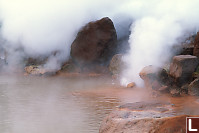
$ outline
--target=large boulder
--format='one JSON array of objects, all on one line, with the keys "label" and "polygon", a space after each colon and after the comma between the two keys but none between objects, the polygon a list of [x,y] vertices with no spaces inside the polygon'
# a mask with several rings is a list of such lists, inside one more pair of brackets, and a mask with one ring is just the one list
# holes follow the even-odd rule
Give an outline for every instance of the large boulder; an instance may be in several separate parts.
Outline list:
[{"label": "large boulder", "polygon": [[196,79],[189,84],[188,88],[188,92],[190,95],[199,96],[199,78]]},{"label": "large boulder", "polygon": [[106,17],[94,22],[91,22],[86,25],[81,29],[77,35],[76,39],[73,42],[71,46],[71,54],[70,52],[73,61],[79,66],[83,68],[86,67],[88,68],[94,66],[95,69],[95,65],[106,66],[108,65],[112,57],[116,52],[117,44],[117,38],[116,31],[114,27],[113,22],[107,17]]},{"label": "large boulder", "polygon": [[199,57],[199,33],[198,31],[196,37],[195,35],[194,45],[194,49],[193,54],[198,57]]},{"label": "large boulder", "polygon": [[170,66],[170,70],[169,74],[173,77],[178,86],[182,86],[183,84],[187,84],[186,83],[191,81],[192,79],[192,75],[196,69],[199,63],[198,58],[196,56],[186,55],[178,55],[180,56],[175,56],[174,55],[173,60]]},{"label": "large boulder", "polygon": [[157,67],[150,65],[151,66],[147,66],[143,68],[139,74],[142,79],[144,80],[145,84],[145,85],[147,88],[151,88],[155,90],[157,90],[168,84],[169,80],[168,74],[167,73],[165,69]]},{"label": "large boulder", "polygon": [[167,103],[149,102],[138,102],[136,103],[129,103],[119,107],[118,109],[114,111],[106,118],[104,120],[101,125],[99,133],[186,133],[186,119],[187,115],[178,115],[172,108],[172,104]]}]

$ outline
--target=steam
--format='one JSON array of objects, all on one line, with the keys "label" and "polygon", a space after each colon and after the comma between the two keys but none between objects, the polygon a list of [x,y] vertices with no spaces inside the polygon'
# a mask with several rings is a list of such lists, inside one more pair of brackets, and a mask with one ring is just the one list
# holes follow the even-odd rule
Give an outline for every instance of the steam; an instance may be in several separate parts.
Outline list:
[{"label": "steam", "polygon": [[[24,0],[1,0],[0,7],[2,12],[1,14],[3,22],[2,29],[2,34],[3,38],[7,41],[6,46],[12,48],[16,49],[16,44],[23,49],[21,52],[24,52],[24,55],[35,58],[42,56],[51,55],[53,52],[60,51],[59,58],[55,58],[51,57],[50,59],[56,59],[60,61],[66,60],[69,54],[70,49],[70,45],[74,38],[75,34],[82,25],[86,22],[84,18],[85,14],[84,8],[78,8],[78,4],[75,9],[75,3],[70,3],[62,0],[58,2],[54,0],[46,1],[48,0],[41,0],[43,1],[35,0],[28,1]],[[22,56],[17,56],[17,58],[22,58]],[[53,65],[55,68],[60,66]],[[13,60],[8,60],[9,62],[13,62]],[[8,55],[12,56],[13,52]]]},{"label": "steam", "polygon": [[[119,36],[122,36],[126,34],[126,28],[122,29],[120,25],[124,25],[127,23],[132,23],[130,30],[131,34],[129,38],[130,48],[129,52],[125,55],[124,60],[127,64],[128,68],[122,73],[121,83],[124,84],[134,81],[141,85],[142,83],[138,75],[140,71],[144,66],[149,65],[161,66],[168,60],[171,55],[170,51],[173,46],[179,44],[179,38],[185,34],[195,32],[199,25],[199,18],[198,14],[199,10],[198,6],[199,2],[198,0],[183,0],[179,1],[167,0],[128,0],[124,1],[116,0],[98,0],[94,1],[90,0],[72,0],[74,1],[66,0],[16,0],[0,0],[0,24],[2,25],[0,29],[1,43],[1,47],[10,53],[9,56],[8,64],[13,64],[9,62],[20,62],[21,58],[26,57],[34,57],[36,58],[46,56],[50,57],[48,61],[45,65],[45,67],[53,69],[59,69],[62,63],[68,59],[70,51],[70,46],[80,28],[87,23],[101,18],[107,16],[111,18],[114,23]],[[124,18],[129,21],[128,22],[120,20]]]},{"label": "steam", "polygon": [[134,23],[131,27],[131,33],[129,41],[131,48],[129,52],[124,58],[124,60],[127,64],[128,68],[124,71],[122,76],[121,83],[125,85],[130,82],[135,81],[138,85],[142,85],[142,81],[139,76],[139,72],[140,72],[142,68],[148,65],[152,65],[161,67],[162,65],[166,63],[173,53],[171,53],[172,49],[172,46],[180,44],[179,38],[187,34],[189,35],[196,31],[196,30],[199,25],[199,17],[197,14],[199,10],[196,5],[198,5],[199,1],[197,0],[190,1],[186,0],[179,1],[165,0],[158,1],[156,0],[149,1],[145,0],[139,1],[133,1],[129,6],[129,10],[134,9],[134,16],[136,21]]},{"label": "steam", "polygon": [[[70,50],[70,46],[76,35],[79,29],[87,23],[94,20],[98,19],[104,16],[99,14],[102,14],[106,11],[105,8],[107,8],[110,3],[105,1],[100,1],[94,2],[90,0],[83,0],[85,1],[76,0],[72,1],[68,0],[58,0],[60,1],[52,0],[0,0],[0,22],[3,24],[0,30],[2,39],[6,41],[1,46],[8,52],[9,59],[8,61],[11,65],[14,61],[20,62],[21,58],[28,57],[39,58],[43,57],[50,56],[49,61],[46,65],[48,68],[52,68],[59,69],[61,63],[67,60],[69,56]],[[19,56],[17,53],[19,52],[24,54]],[[54,52],[58,52],[58,55],[53,55]],[[113,9],[114,3],[113,6],[109,6],[109,8]],[[104,3],[107,7],[104,7],[102,3]],[[99,8],[99,11],[95,10]]]}]

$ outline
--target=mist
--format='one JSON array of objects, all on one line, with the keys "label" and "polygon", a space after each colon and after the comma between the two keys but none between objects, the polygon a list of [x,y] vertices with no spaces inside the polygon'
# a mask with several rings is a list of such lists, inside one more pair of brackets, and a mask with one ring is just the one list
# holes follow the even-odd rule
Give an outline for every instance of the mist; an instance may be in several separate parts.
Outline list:
[{"label": "mist", "polygon": [[[24,57],[31,57],[36,58],[49,56],[48,62],[44,66],[50,69],[59,69],[64,61],[68,60],[70,53],[70,46],[80,28],[90,21],[94,21],[103,17],[109,17],[113,20],[118,36],[118,38],[130,31],[131,33],[129,40],[130,48],[124,58],[128,68],[124,70],[121,79],[121,84],[125,85],[126,84],[133,81],[142,86],[142,82],[138,74],[143,67],[149,65],[162,66],[172,56],[171,49],[173,45],[179,45],[179,38],[186,34],[190,34],[197,31],[197,27],[199,27],[199,18],[198,14],[199,10],[197,6],[199,2],[198,0],[183,0],[179,1],[165,0],[137,0],[115,1],[111,0],[107,1],[103,0],[98,0],[94,1],[90,0],[83,0],[85,1],[75,0],[71,1],[67,0],[58,0],[60,1],[50,0],[0,0],[0,25],[1,23],[0,33],[1,47],[8,52],[8,64],[17,66],[20,65]],[[132,24],[130,29],[122,28],[120,27],[127,25],[125,23]],[[52,54],[56,52],[58,54]]]},{"label": "mist", "polygon": [[134,17],[136,21],[132,24],[131,29],[131,34],[129,38],[130,49],[127,55],[125,55],[124,60],[127,64],[128,68],[123,71],[121,82],[124,86],[130,82],[135,82],[139,86],[143,86],[143,81],[140,79],[139,74],[143,67],[150,65],[155,65],[153,66],[161,67],[165,64],[169,62],[169,59],[176,53],[172,53],[172,48],[176,45],[180,45],[186,35],[190,35],[195,34],[199,26],[199,17],[197,14],[199,10],[197,7],[199,1],[197,0],[190,1],[186,0],[179,1],[165,0],[157,1],[159,0],[146,1],[148,0],[143,0],[139,1],[133,1],[126,6],[128,10],[134,13],[132,17]]},{"label": "mist", "polygon": [[[5,49],[8,53],[8,64],[14,64],[18,65],[21,63],[21,59],[25,57],[39,58],[43,57],[50,56],[46,65],[44,65],[48,68],[52,68],[59,69],[61,64],[69,58],[70,50],[70,46],[75,38],[77,33],[80,29],[83,26],[87,23],[99,19],[109,13],[105,13],[109,9],[113,9],[116,5],[106,1],[96,1],[86,0],[82,1],[78,0],[71,1],[67,0],[61,0],[58,2],[55,0],[18,0],[0,0],[0,21],[2,25],[0,30],[1,36],[1,40],[4,40],[4,43],[1,43],[3,49]],[[54,55],[52,54],[56,52],[59,54]],[[17,53],[21,53],[20,55]]]}]

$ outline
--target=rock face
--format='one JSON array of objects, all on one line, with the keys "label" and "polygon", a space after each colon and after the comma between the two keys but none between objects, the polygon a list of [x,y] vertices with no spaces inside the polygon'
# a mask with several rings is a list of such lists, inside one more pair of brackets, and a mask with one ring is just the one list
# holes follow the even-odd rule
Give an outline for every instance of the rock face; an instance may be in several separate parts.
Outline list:
[{"label": "rock face", "polygon": [[121,72],[124,68],[124,62],[122,60],[123,55],[121,54],[117,54],[115,55],[114,55],[110,63],[109,68],[110,72],[114,75],[122,73]]},{"label": "rock face", "polygon": [[81,29],[77,35],[76,39],[74,41],[71,46],[71,55],[72,59],[75,63],[76,64],[83,68],[84,67],[90,67],[93,65],[98,65],[107,66],[109,63],[113,55],[115,54],[117,46],[117,38],[116,31],[114,27],[113,22],[107,17],[106,17],[94,22],[89,23]]},{"label": "rock face", "polygon": [[140,73],[139,72],[140,77],[144,80],[145,84],[146,87],[151,88],[156,90],[159,89],[169,81],[168,76],[168,75],[165,69],[156,67],[149,65],[151,66],[148,66],[144,67]]},{"label": "rock face", "polygon": [[199,32],[198,32],[195,38],[194,43],[194,50],[193,54],[198,57],[199,57]]},{"label": "rock face", "polygon": [[188,88],[188,92],[190,95],[199,96],[199,78],[196,79],[192,82],[189,84]]},{"label": "rock face", "polygon": [[182,115],[176,116],[172,115],[174,114],[172,110],[170,110],[171,106],[169,103],[163,103],[151,102],[153,103],[145,102],[138,102],[136,103],[131,103],[121,106],[115,111],[114,111],[102,122],[99,133],[185,133],[186,131],[186,119],[187,115]]},{"label": "rock face", "polygon": [[178,55],[180,56],[175,56],[174,55],[173,60],[170,66],[170,70],[169,74],[173,77],[176,83],[180,86],[192,80],[192,75],[193,73],[196,69],[198,65],[199,64],[198,59],[196,56],[186,55]]}]

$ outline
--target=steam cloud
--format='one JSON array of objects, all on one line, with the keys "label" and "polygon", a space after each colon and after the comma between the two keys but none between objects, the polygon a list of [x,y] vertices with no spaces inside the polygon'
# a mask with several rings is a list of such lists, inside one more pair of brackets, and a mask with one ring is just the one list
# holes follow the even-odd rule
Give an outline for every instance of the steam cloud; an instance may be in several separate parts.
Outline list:
[{"label": "steam cloud", "polygon": [[[20,60],[24,57],[33,57],[35,58],[43,56],[47,56],[51,55],[48,63],[44,66],[51,68],[59,69],[59,65],[69,57],[70,50],[70,46],[76,35],[76,34],[81,27],[90,21],[98,19],[104,16],[103,14],[108,8],[113,9],[114,3],[113,6],[108,6],[112,3],[105,1],[101,1],[83,0],[85,1],[77,0],[58,0],[60,1],[52,0],[0,0],[0,14],[1,30],[0,28],[1,36],[2,46],[9,54],[8,60],[9,64],[19,64]],[[58,54],[54,55],[52,53],[58,51]],[[106,7],[103,6],[106,5]]]},{"label": "steam cloud", "polygon": [[197,0],[190,1],[186,0],[179,1],[165,0],[157,1],[159,0],[146,1],[148,0],[143,0],[139,1],[133,1],[126,6],[129,6],[129,11],[133,9],[134,16],[136,21],[134,23],[131,28],[131,33],[129,41],[131,48],[128,54],[124,58],[125,62],[127,62],[128,66],[127,70],[123,71],[123,76],[121,80],[121,84],[126,84],[130,82],[135,81],[138,85],[142,85],[142,81],[139,77],[139,73],[144,66],[150,65],[161,66],[166,63],[171,55],[171,50],[172,46],[180,44],[178,39],[186,34],[190,34],[197,31],[196,30],[199,25],[199,17],[197,14],[199,10],[196,5],[198,5],[199,1]]},{"label": "steam cloud", "polygon": [[[81,27],[90,21],[92,21],[100,18],[106,16],[110,17],[114,22],[116,29],[121,33],[117,33],[122,36],[123,31],[121,30],[119,25],[125,25],[125,23],[120,23],[123,16],[127,16],[128,20],[133,20],[131,28],[130,27],[131,34],[129,38],[130,48],[129,53],[123,58],[128,65],[128,68],[122,73],[121,83],[125,84],[129,82],[136,81],[138,85],[142,84],[138,74],[143,67],[147,65],[151,65],[160,66],[167,61],[171,54],[169,51],[172,46],[178,44],[178,38],[183,36],[186,33],[190,33],[195,32],[199,24],[198,8],[199,2],[198,0],[183,0],[179,1],[167,0],[128,0],[124,1],[116,0],[94,0],[96,1],[88,0],[75,0],[71,1],[67,0],[18,0],[0,0],[0,24],[2,25],[0,31],[2,47],[12,54],[10,54],[10,62],[14,61],[19,62],[21,58],[25,56],[34,57],[51,55],[50,59],[46,66],[50,68],[59,69],[61,63],[69,57],[70,46],[75,37],[76,34]],[[51,53],[59,51],[59,54],[55,55]],[[22,51],[18,50],[22,47]]]}]

